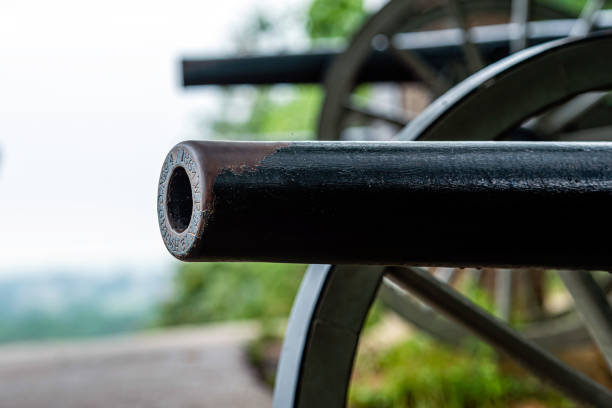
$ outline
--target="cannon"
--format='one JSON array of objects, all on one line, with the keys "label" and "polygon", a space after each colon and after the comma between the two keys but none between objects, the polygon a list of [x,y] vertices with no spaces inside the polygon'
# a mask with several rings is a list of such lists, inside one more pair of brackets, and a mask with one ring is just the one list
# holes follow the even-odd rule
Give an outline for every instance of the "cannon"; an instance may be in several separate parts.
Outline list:
[{"label": "cannon", "polygon": [[[274,407],[344,407],[354,357],[363,322],[374,298],[394,292],[393,309],[440,339],[455,326],[414,301],[415,296],[507,354],[570,397],[584,404],[604,407],[612,405],[611,392],[553,357],[551,350],[579,339],[593,341],[612,368],[612,313],[606,297],[612,285],[595,281],[589,269],[609,270],[604,238],[597,240],[594,228],[609,222],[604,210],[606,193],[596,193],[607,182],[588,184],[592,178],[610,166],[606,143],[581,145],[580,141],[612,141],[607,99],[612,85],[611,35],[605,32],[580,39],[598,25],[602,1],[589,1],[567,33],[575,39],[552,41],[521,51],[532,39],[539,20],[564,20],[568,15],[529,1],[449,1],[407,2],[392,0],[364,24],[341,55],[321,54],[295,72],[283,66],[282,57],[270,72],[281,82],[319,80],[324,69],[325,96],[316,137],[322,140],[350,139],[352,129],[382,122],[396,129],[384,135],[375,128],[366,138],[403,140],[399,144],[281,144],[235,147],[188,142],[175,148],[162,171],[159,199],[162,235],[172,254],[183,260],[259,260],[311,262],[291,312],[275,386]],[[503,309],[502,320],[508,320],[514,266],[554,266],[572,296],[581,323],[559,329],[560,316],[548,315],[537,326],[554,326],[543,335],[515,329],[474,305],[451,284],[457,266],[495,266],[496,303]],[[369,75],[373,82],[419,80],[437,99],[420,114],[397,116],[375,105],[356,106],[354,90]],[[437,66],[430,46],[412,49],[395,38],[417,38],[420,30],[443,23],[447,29],[449,17],[460,34],[459,43],[447,45],[447,59]],[[511,22],[504,52],[520,51],[489,66],[487,46],[493,38],[477,38],[473,20],[484,15],[491,25],[502,15]],[[554,196],[552,174],[566,175],[581,168],[586,171],[571,181],[586,188],[562,214],[554,209],[572,196],[570,190],[559,189],[560,200],[547,199]],[[368,160],[368,149],[406,149],[388,162],[407,173],[385,172],[384,154]],[[582,145],[602,166],[599,173],[571,164]],[[583,239],[590,240],[586,247],[598,251],[604,263],[582,263],[598,257],[576,255]],[[484,238],[462,217],[473,217],[474,225],[485,229],[498,221],[502,227]],[[480,180],[491,189],[466,189],[475,174],[500,176]],[[173,177],[180,151],[191,157],[185,171]],[[426,265],[449,265],[452,272],[445,277]],[[359,176],[383,175],[374,189]],[[519,173],[526,184],[535,187],[521,198]],[[553,246],[569,244],[554,256],[547,235],[552,232]],[[441,184],[450,187],[436,199],[427,200]],[[293,158],[310,157],[309,166],[287,157],[293,151]],[[562,168],[547,167],[556,153]],[[471,148],[484,155],[464,160]],[[251,79],[274,82],[273,76],[264,79],[259,71]],[[338,199],[343,192],[364,201]],[[581,207],[580,201],[592,199],[593,207]],[[546,237],[528,233],[539,226]],[[464,140],[497,142],[462,145]],[[326,183],[312,174],[324,175],[334,182]],[[447,160],[436,161],[436,147]],[[383,66],[388,77],[373,74]],[[203,184],[193,183],[192,174],[198,174]],[[198,191],[189,195],[189,185],[198,185]],[[451,239],[465,230],[467,239]],[[180,231],[172,230],[170,212]],[[480,193],[485,193],[486,199],[470,201]],[[413,172],[425,177],[399,177]],[[570,228],[562,231],[565,216]],[[264,208],[267,201],[277,212]],[[317,148],[330,154],[316,155]],[[349,170],[353,163],[359,171]]]},{"label": "cannon", "polygon": [[[296,54],[266,55],[247,55],[215,58],[185,57],[181,59],[182,84],[186,87],[213,85],[271,85],[283,83],[294,84],[318,84],[324,82],[326,73],[332,63],[342,52],[341,50],[330,50]],[[442,71],[450,64],[460,62],[463,57],[460,28],[448,28],[424,32],[404,32],[395,34],[390,40],[395,48],[404,53],[413,53],[437,72]],[[407,82],[421,80],[418,74],[400,62],[383,38],[378,39],[383,43],[376,46],[363,64],[356,79],[356,83],[387,82]],[[474,43],[482,56],[484,63],[488,65],[512,53],[512,23],[487,25],[472,28]],[[526,46],[532,46],[569,36],[575,24],[575,19],[563,19],[532,21],[527,24]],[[612,11],[603,11],[598,17],[595,32],[612,29]]]}]

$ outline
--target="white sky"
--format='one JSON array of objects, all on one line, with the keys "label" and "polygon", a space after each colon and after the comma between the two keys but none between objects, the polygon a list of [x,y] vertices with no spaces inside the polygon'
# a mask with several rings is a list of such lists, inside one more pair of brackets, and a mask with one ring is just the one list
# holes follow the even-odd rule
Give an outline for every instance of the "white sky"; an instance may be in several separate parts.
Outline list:
[{"label": "white sky", "polygon": [[0,273],[58,267],[132,264],[137,265],[171,262],[171,257],[164,248],[157,226],[155,205],[157,179],[165,153],[178,141],[199,136],[195,129],[199,112],[215,110],[215,91],[202,88],[186,92],[179,85],[178,58],[184,54],[222,54],[232,46],[231,37],[256,9],[285,10],[305,5],[304,0],[278,1],[274,0],[176,1],[135,1],[119,0],[91,1],[59,0],[47,1],[1,0],[0,12]]}]

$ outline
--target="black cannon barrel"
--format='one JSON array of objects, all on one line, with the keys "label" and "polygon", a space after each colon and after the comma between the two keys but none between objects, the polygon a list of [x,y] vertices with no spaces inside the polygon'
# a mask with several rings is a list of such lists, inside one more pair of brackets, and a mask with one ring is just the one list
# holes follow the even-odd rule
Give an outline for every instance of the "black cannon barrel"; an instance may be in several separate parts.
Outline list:
[{"label": "black cannon barrel", "polygon": [[612,258],[608,236],[612,228],[612,143],[434,142],[309,142],[281,143],[188,141],[179,144],[170,151],[163,165],[158,189],[158,215],[162,236],[169,251],[178,258],[187,261],[258,261],[355,264],[400,264],[466,266],[527,266],[598,269],[611,269]]},{"label": "black cannon barrel", "polygon": [[278,55],[252,55],[223,58],[184,58],[181,62],[183,81],[183,86],[208,85],[228,85],[251,84],[258,85],[284,83],[317,83],[322,82],[323,76],[329,65],[338,52],[312,52],[314,53]]},{"label": "black cannon barrel", "polygon": [[[318,83],[323,81],[327,68],[340,51],[329,51],[300,54],[272,55],[257,55],[222,58],[185,58],[181,61],[184,86],[207,85],[264,84],[291,83]],[[447,29],[422,32],[397,34],[392,40],[397,48],[413,51],[437,70],[442,70],[455,61],[462,62],[464,58],[460,32],[456,29]],[[388,51],[374,51],[366,62],[358,78],[358,82],[410,81],[415,79],[414,73],[406,68]],[[492,63],[510,54],[510,24],[476,27],[473,33],[475,43],[480,49],[486,63]],[[548,20],[529,23],[528,45],[534,45],[568,36],[575,20]],[[600,12],[597,30],[612,28],[612,12]]]}]

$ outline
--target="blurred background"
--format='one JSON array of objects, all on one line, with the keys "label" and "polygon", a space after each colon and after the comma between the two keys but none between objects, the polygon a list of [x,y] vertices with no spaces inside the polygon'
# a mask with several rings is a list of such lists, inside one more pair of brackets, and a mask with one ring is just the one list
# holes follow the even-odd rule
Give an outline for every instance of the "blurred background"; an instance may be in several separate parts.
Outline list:
[{"label": "blurred background", "polygon": [[[306,265],[240,264],[180,264],[167,253],[160,236],[156,216],[157,180],[164,156],[175,143],[186,139],[313,140],[323,92],[317,85],[294,85],[182,88],[179,59],[186,56],[222,57],[239,54],[304,52],[313,49],[340,49],[369,14],[381,8],[385,0],[231,0],[220,2],[177,0],[173,2],[111,0],[103,2],[4,0],[0,5],[0,339],[0,406],[271,406],[270,389],[284,325]],[[573,405],[555,392],[512,367],[505,367],[491,350],[477,342],[461,351],[436,343],[376,305],[370,317],[365,337],[359,354],[351,396],[352,406],[506,406],[529,407]],[[549,0],[571,10],[581,10],[582,0]],[[483,306],[491,302],[475,289],[474,295]],[[398,374],[410,361],[411,371]]]}]

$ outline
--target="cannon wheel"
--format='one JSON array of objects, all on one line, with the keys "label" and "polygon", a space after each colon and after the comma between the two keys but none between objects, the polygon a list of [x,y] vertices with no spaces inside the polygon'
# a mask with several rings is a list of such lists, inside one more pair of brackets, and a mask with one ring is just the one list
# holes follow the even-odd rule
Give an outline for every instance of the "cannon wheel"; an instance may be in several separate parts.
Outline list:
[{"label": "cannon wheel", "polygon": [[[341,137],[350,117],[361,117],[377,123],[384,122],[394,130],[409,122],[409,118],[386,114],[382,110],[357,108],[351,101],[351,94],[355,88],[360,66],[372,52],[374,39],[383,36],[390,38],[393,34],[405,30],[419,30],[425,27],[454,24],[463,31],[463,47],[466,65],[460,72],[473,72],[481,66],[482,59],[470,40],[467,30],[468,22],[484,18],[498,22],[511,21],[519,28],[510,49],[516,51],[525,47],[526,25],[528,20],[568,18],[567,12],[542,4],[525,0],[439,0],[431,2],[398,1],[390,2],[368,21],[356,35],[348,49],[335,60],[326,77],[326,93],[319,121],[319,139],[334,140]],[[505,320],[509,320],[512,312],[513,300],[512,286],[520,279],[527,281],[531,303],[529,313],[532,320],[523,329],[531,339],[548,349],[561,349],[592,341],[577,315],[567,310],[556,314],[544,313],[538,300],[543,294],[536,291],[544,285],[544,271],[528,274],[507,270],[485,271],[493,277],[494,288],[490,288],[500,316]],[[458,344],[469,334],[452,321],[434,315],[431,310],[385,283],[380,293],[384,302],[406,320],[438,339],[451,344]],[[549,114],[549,120],[539,120],[537,130],[539,139],[546,140],[556,139],[609,140],[605,132],[578,131],[573,134],[560,136],[558,131],[569,124],[571,120],[581,117],[601,100],[602,94],[586,94],[560,115]],[[422,78],[422,82],[435,96],[459,78],[446,78],[425,65],[417,56],[396,50],[392,54]],[[603,3],[599,1],[589,1],[573,28],[579,28],[574,34],[586,33],[593,27],[595,13],[600,9]],[[449,282],[459,274],[457,270],[445,270],[442,279]],[[565,284],[571,284],[562,273]],[[464,136],[465,140],[471,140],[471,136]],[[481,274],[481,270],[468,272]],[[603,287],[612,287],[604,282]]]},{"label": "cannon wheel", "polygon": [[[336,140],[341,138],[350,116],[360,116],[371,121],[383,122],[395,127],[397,131],[404,127],[411,118],[388,114],[381,110],[366,110],[355,105],[352,101],[352,94],[357,85],[360,69],[374,50],[374,46],[388,48],[393,56],[410,72],[417,76],[434,96],[439,96],[466,76],[483,67],[483,59],[470,39],[469,28],[473,20],[485,19],[488,24],[511,22],[515,22],[523,29],[511,46],[515,51],[524,48],[527,21],[531,16],[533,20],[550,19],[575,18],[565,11],[535,2],[529,8],[529,2],[525,0],[512,1],[508,0],[392,0],[368,20],[354,36],[349,47],[342,54],[335,58],[325,78],[325,95],[318,123],[318,138],[322,140]],[[393,41],[389,40],[396,33],[422,30],[433,27],[438,28],[454,27],[461,28],[464,59],[464,67],[455,67],[455,74],[463,77],[448,78],[449,72],[442,73],[429,66],[414,53],[394,48]]]},{"label": "cannon wheel", "polygon": [[[451,287],[420,268],[398,267],[311,265],[305,276],[292,310],[279,365],[274,397],[274,407],[343,407],[345,403],[354,358],[362,326],[371,304],[383,279],[389,279],[463,325],[494,347],[504,352],[543,380],[553,385],[570,398],[594,406],[612,406],[612,392],[554,357],[470,301]],[[599,35],[576,40],[561,40],[524,50],[486,68],[461,83],[431,105],[398,135],[404,140],[464,140],[467,133],[474,140],[490,140],[492,135],[504,135],[537,113],[585,92],[612,89],[612,59],[608,58],[612,50],[612,35]],[[611,357],[612,313],[602,292],[593,282],[589,274],[576,271],[567,273],[583,283],[572,295],[577,304],[589,303],[591,307],[580,309],[585,312],[587,326],[607,360]]]}]

